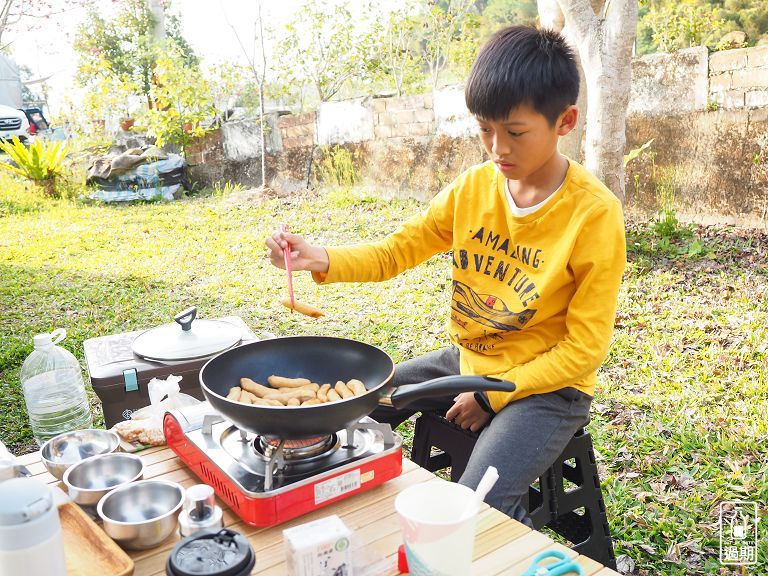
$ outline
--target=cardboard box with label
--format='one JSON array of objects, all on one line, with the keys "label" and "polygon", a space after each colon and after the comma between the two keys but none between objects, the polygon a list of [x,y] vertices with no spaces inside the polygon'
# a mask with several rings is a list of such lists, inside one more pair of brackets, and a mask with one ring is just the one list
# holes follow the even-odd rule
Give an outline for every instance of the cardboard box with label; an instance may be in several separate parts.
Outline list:
[{"label": "cardboard box with label", "polygon": [[334,515],[288,529],[283,530],[283,536],[289,576],[352,576],[351,533],[338,516]]}]

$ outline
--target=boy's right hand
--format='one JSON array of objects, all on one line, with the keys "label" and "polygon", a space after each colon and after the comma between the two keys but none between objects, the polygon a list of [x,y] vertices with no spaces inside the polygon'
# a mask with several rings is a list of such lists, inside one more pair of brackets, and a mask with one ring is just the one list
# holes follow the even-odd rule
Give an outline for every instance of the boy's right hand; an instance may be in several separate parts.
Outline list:
[{"label": "boy's right hand", "polygon": [[271,264],[285,270],[283,251],[290,243],[293,270],[305,270],[324,273],[328,272],[329,262],[327,252],[323,247],[309,244],[301,235],[278,231],[273,232],[272,236],[266,238],[265,243],[269,250],[268,254]]}]

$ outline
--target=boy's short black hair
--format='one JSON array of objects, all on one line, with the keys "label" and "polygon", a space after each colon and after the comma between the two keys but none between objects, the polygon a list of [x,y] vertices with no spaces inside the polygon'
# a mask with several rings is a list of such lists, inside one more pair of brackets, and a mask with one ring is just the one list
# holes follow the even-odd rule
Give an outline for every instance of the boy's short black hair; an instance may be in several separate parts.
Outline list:
[{"label": "boy's short black hair", "polygon": [[548,119],[550,125],[554,125],[558,117],[567,106],[575,104],[579,90],[579,74],[573,52],[561,34],[553,30],[535,28],[530,26],[510,26],[495,33],[481,48],[472,66],[465,88],[465,100],[470,113],[481,119],[491,121],[505,120],[511,111],[521,105],[529,105]]}]

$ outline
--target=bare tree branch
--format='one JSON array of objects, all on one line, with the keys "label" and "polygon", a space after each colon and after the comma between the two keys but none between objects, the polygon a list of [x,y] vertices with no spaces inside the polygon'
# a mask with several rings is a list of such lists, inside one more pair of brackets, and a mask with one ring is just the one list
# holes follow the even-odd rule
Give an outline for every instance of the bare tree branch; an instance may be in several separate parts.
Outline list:
[{"label": "bare tree branch", "polygon": [[0,40],[4,34],[10,27],[19,23],[23,18],[30,19],[45,19],[66,13],[78,6],[88,4],[87,0],[64,0],[60,3],[64,5],[58,9],[51,8],[50,5],[40,0],[3,0],[0,9]]},{"label": "bare tree branch", "polygon": [[[262,186],[267,186],[266,169],[266,148],[265,125],[265,100],[264,91],[267,63],[264,39],[264,32],[262,12],[262,1],[258,0],[257,7],[257,19],[254,23],[254,44],[253,53],[249,55],[249,53],[242,41],[236,29],[229,21],[225,11],[220,3],[225,20],[232,30],[256,80],[259,98],[259,118]],[[261,68],[259,71],[256,66],[256,50],[257,40],[260,45],[261,59]]]}]

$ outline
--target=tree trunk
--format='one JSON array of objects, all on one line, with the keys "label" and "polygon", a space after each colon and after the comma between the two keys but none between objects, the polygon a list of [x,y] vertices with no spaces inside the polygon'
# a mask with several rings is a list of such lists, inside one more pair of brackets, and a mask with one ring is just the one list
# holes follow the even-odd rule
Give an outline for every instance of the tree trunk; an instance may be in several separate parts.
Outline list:
[{"label": "tree trunk", "polygon": [[261,159],[261,165],[262,187],[267,187],[266,159],[266,152],[265,123],[264,118],[265,114],[264,109],[265,101],[264,96],[263,75],[262,80],[259,85],[259,96],[260,110],[259,114],[260,118],[260,137]]},{"label": "tree trunk", "polygon": [[162,0],[149,0],[148,6],[153,20],[152,24],[153,36],[154,41],[162,44],[166,40],[165,17],[165,12],[164,5]]},{"label": "tree trunk", "polygon": [[[638,9],[637,0],[580,0],[557,0],[565,19],[566,26],[564,33],[568,34],[578,51],[584,71],[587,89],[586,139],[585,146],[585,166],[606,184],[623,203],[625,191],[623,157],[626,141],[626,113],[631,87],[631,59],[635,36]],[[597,9],[601,14],[598,18]]]},{"label": "tree trunk", "polygon": [[309,155],[306,172],[306,188],[310,190],[312,189],[311,179],[312,173],[314,154],[316,147],[314,141],[310,148]]},{"label": "tree trunk", "polygon": [[264,40],[264,36],[262,12],[262,5],[259,1],[258,8],[258,31],[261,48],[261,72],[258,76],[259,104],[260,126],[261,169],[262,183],[262,187],[266,189],[267,183],[266,160],[266,154],[265,121],[265,105],[264,90],[266,71],[267,66]]},{"label": "tree trunk", "polygon": [[540,23],[542,27],[550,28],[562,32],[565,25],[565,18],[557,0],[537,0],[537,7],[539,15]]},{"label": "tree trunk", "polygon": [[573,44],[572,36],[565,27],[565,18],[557,0],[537,0],[540,22],[542,26],[562,33],[573,49],[579,71],[580,82],[579,95],[576,104],[579,110],[579,114],[576,125],[570,133],[560,139],[558,147],[561,153],[578,162],[584,164],[584,137],[587,114],[587,87],[583,68],[577,46]]},{"label": "tree trunk", "polygon": [[626,144],[626,126],[625,119],[630,90],[616,90],[623,80],[622,75],[615,69],[603,67],[587,72],[587,81],[592,87],[588,94],[588,108],[585,150],[585,166],[594,173],[624,202],[625,187],[623,157]]},{"label": "tree trunk", "polygon": [[[260,138],[262,187],[267,186],[266,171],[266,151],[264,97],[264,90],[267,65],[264,41],[264,35],[261,0],[257,5],[258,13],[257,21],[254,22],[254,37],[253,54],[249,55],[248,51],[242,42],[234,26],[229,21],[224,13],[225,19],[230,26],[240,46],[253,74],[256,81],[259,95],[259,116]],[[256,59],[257,37],[260,44],[261,70],[257,70]]]}]

